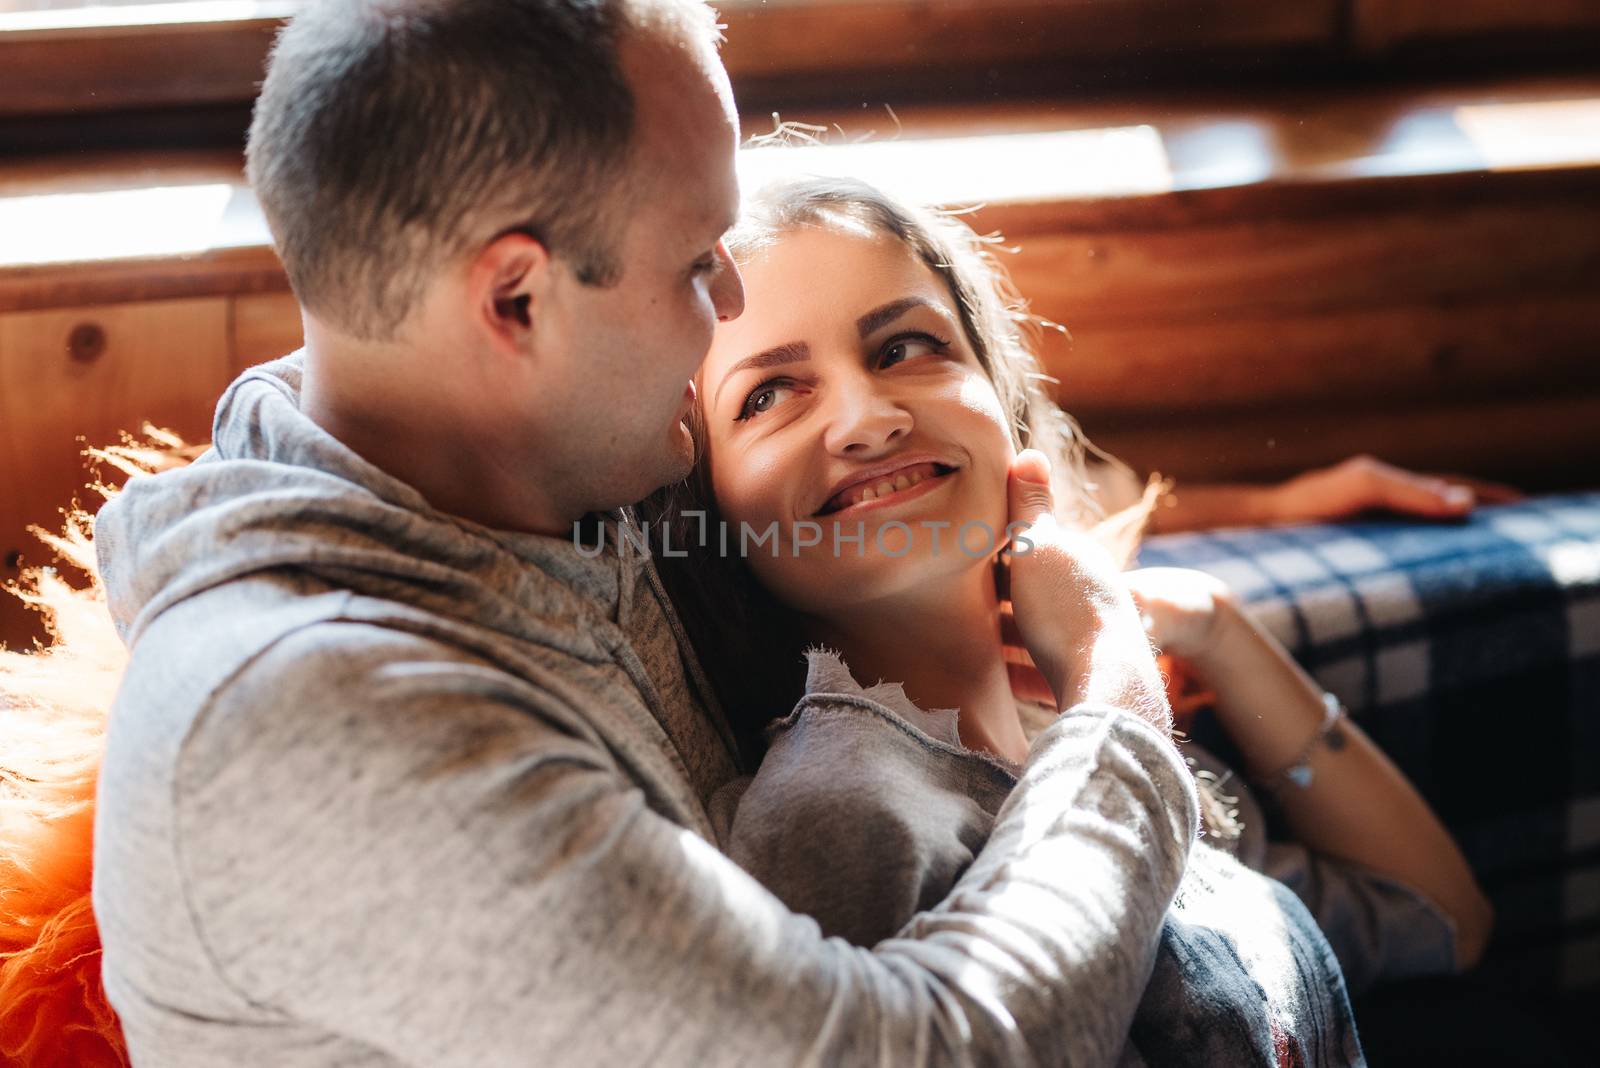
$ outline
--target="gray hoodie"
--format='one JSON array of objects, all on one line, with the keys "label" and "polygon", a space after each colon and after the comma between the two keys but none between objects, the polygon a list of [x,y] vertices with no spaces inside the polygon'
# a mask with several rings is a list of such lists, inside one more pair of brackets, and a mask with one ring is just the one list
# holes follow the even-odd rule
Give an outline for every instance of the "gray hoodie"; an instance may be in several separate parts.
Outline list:
[{"label": "gray hoodie", "polygon": [[[94,903],[104,945],[104,978],[138,1066],[944,1064],[1098,1064],[1115,1062],[1155,960],[1159,932],[1197,830],[1194,782],[1168,739],[1127,711],[1087,706],[1070,710],[1040,735],[970,866],[902,937],[867,950],[824,935],[719,852],[707,804],[736,774],[730,741],[649,563],[623,541],[588,560],[567,539],[494,531],[445,514],[322,431],[298,410],[301,362],[297,355],[246,372],[219,402],[212,449],[187,469],[136,479],[100,513],[95,538],[111,611],[133,657],[111,716],[96,822]],[[930,773],[952,782],[990,773],[978,756],[950,749]],[[893,715],[870,715],[860,736],[861,753],[900,745]],[[873,711],[870,699],[812,693],[809,708]]]}]

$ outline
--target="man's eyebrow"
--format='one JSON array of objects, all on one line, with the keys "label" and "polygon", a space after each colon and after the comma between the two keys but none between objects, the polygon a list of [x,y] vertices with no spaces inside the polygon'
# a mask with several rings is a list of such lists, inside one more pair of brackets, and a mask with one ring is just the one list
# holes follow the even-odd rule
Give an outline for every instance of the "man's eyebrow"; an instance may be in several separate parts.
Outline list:
[{"label": "man's eyebrow", "polygon": [[857,321],[858,336],[865,338],[877,330],[915,308],[925,307],[942,312],[938,305],[925,297],[907,297],[887,303],[861,316]]},{"label": "man's eyebrow", "polygon": [[718,386],[713,398],[712,406],[715,407],[723,387],[739,372],[751,369],[760,369],[792,363],[808,361],[811,357],[809,346],[804,342],[789,342],[765,350],[742,359],[730,368]]}]

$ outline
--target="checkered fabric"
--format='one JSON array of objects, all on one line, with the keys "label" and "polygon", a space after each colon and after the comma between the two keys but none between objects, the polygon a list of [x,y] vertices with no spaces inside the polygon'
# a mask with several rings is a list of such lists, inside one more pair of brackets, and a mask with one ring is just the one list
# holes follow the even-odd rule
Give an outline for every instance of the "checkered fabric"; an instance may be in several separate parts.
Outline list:
[{"label": "checkered fabric", "polygon": [[1228,582],[1264,627],[1272,632],[1406,772],[1454,833],[1497,910],[1497,930],[1483,967],[1486,975],[1557,996],[1600,991],[1600,493],[1585,493],[1480,509],[1465,523],[1375,521],[1150,537],[1140,553],[1141,566],[1180,566],[1204,570]]}]

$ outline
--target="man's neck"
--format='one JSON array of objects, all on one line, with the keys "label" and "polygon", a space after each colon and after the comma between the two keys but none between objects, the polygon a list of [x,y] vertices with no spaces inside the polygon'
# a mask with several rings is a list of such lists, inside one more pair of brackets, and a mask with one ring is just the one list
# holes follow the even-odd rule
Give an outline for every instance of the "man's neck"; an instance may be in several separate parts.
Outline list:
[{"label": "man's neck", "polygon": [[417,490],[435,509],[491,528],[554,535],[570,535],[576,518],[546,494],[522,443],[504,440],[496,433],[499,420],[460,401],[465,392],[446,379],[455,370],[447,360],[426,359],[403,346],[319,340],[308,334],[300,406],[305,415],[368,462]]},{"label": "man's neck", "polygon": [[820,623],[811,628],[813,638],[837,646],[857,679],[868,684],[880,680],[903,683],[907,695],[921,708],[958,708],[962,742],[970,748],[981,749],[1021,762],[1027,750],[1003,655],[998,598],[989,568],[975,566],[946,584],[855,608],[844,625]]}]

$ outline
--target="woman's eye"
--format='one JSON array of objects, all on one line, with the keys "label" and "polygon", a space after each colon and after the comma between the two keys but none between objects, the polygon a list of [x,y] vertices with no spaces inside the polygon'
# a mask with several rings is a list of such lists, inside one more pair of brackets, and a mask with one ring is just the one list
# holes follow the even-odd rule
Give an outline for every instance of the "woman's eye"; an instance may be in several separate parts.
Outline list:
[{"label": "woman's eye", "polygon": [[792,386],[780,380],[764,383],[752,391],[747,397],[738,419],[742,421],[770,410],[778,404],[780,395],[792,391]]},{"label": "woman's eye", "polygon": [[718,260],[712,252],[695,261],[691,268],[691,274],[697,276],[710,273],[718,267]]},{"label": "woman's eye", "polygon": [[885,367],[910,359],[943,351],[948,347],[948,343],[927,335],[894,338],[883,350],[879,366]]}]

